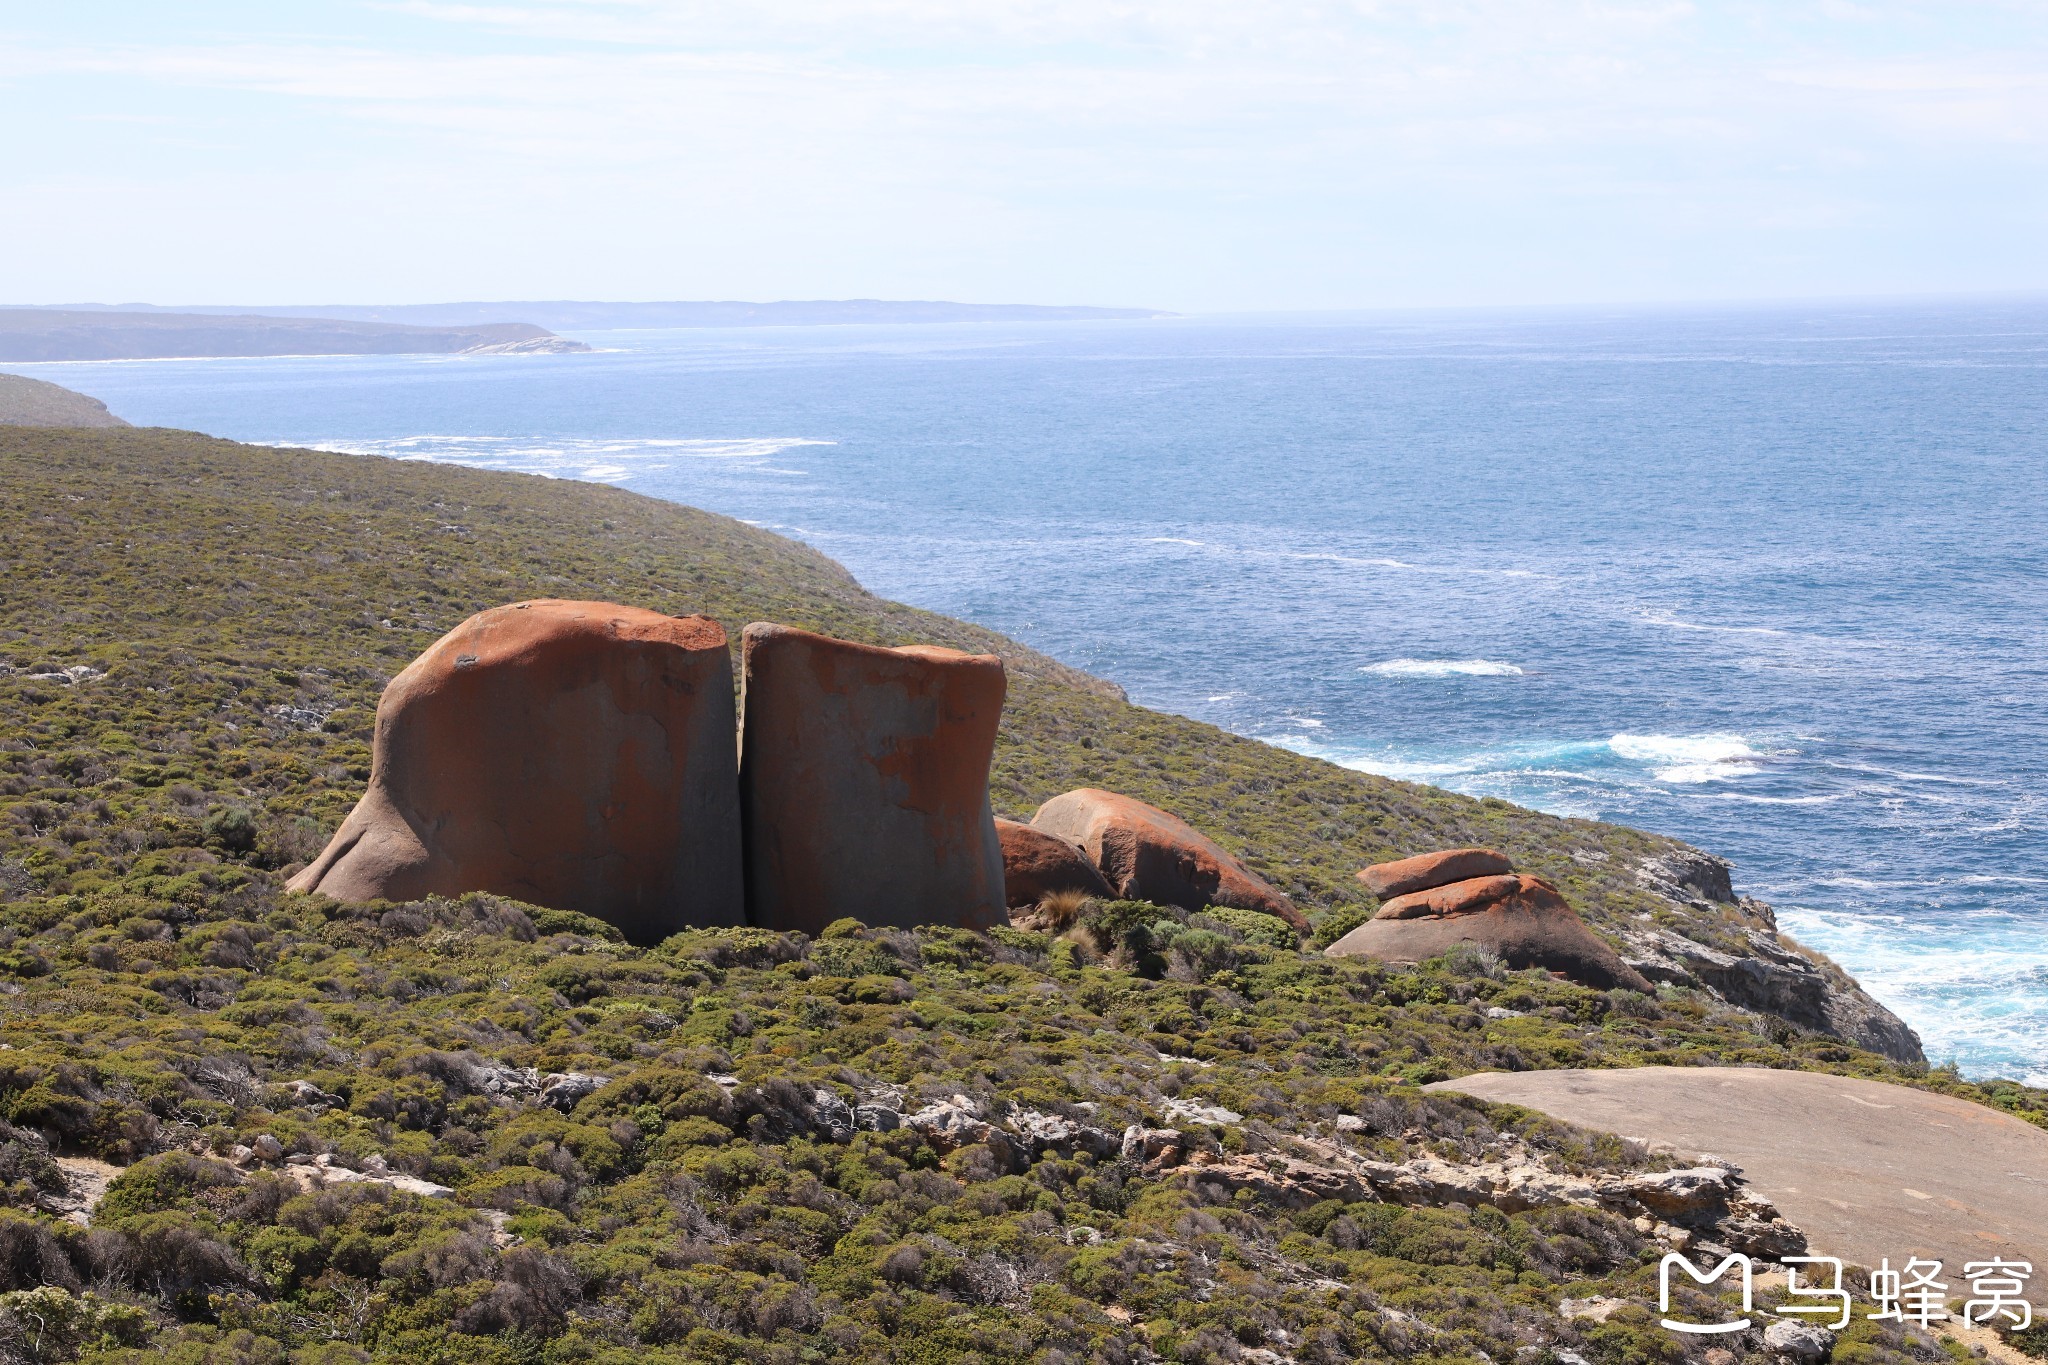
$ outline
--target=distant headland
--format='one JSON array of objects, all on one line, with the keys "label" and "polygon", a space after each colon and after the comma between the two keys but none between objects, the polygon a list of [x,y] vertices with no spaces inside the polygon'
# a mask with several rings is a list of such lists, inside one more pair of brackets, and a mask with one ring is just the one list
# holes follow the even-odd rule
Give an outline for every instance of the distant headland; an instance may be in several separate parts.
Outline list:
[{"label": "distant headland", "polygon": [[0,426],[92,428],[125,427],[131,425],[113,413],[99,400],[52,383],[19,375],[0,373]]},{"label": "distant headland", "polygon": [[382,305],[194,306],[165,309],[139,304],[73,306],[72,311],[169,312],[365,322],[437,328],[460,328],[502,323],[509,319],[556,330],[755,326],[797,326],[842,324],[1142,320],[1177,316],[1159,309],[853,299],[845,300],[603,302],[556,300]]},{"label": "distant headland", "polygon": [[0,308],[0,361],[37,362],[85,360],[432,353],[447,354],[546,354],[587,351],[592,348],[529,323],[509,322],[433,327],[338,319],[202,311]]}]

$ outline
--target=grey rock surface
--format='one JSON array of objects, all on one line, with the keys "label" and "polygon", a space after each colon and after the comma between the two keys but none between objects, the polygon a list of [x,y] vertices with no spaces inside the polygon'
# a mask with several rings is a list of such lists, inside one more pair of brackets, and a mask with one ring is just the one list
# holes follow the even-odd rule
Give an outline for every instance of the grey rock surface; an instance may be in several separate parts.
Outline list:
[{"label": "grey rock surface", "polygon": [[1633,924],[1621,929],[1621,959],[1651,982],[1703,989],[1736,1007],[1781,1018],[1795,1027],[1836,1037],[1902,1062],[1925,1063],[1918,1034],[1838,967],[1805,954],[1782,939],[1773,909],[1765,902],[1735,895],[1727,861],[1690,848],[1677,848],[1636,865],[1637,879],[1644,889],[1667,900],[1704,925],[1734,921],[1723,945],[1711,946],[1654,924]]},{"label": "grey rock surface", "polygon": [[1536,1109],[1562,1120],[1635,1137],[1683,1153],[1715,1152],[1737,1162],[1756,1190],[1808,1236],[1814,1251],[1868,1266],[1918,1255],[1955,1265],[1996,1256],[2048,1264],[2048,1133],[2000,1111],[1934,1092],[1837,1075],[1758,1068],[1648,1068],[1477,1074],[1431,1086]]}]

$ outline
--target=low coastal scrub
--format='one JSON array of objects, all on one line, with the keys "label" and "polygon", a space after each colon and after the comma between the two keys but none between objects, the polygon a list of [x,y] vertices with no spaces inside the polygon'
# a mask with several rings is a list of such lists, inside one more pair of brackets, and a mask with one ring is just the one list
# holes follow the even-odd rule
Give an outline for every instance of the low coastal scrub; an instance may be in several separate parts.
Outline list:
[{"label": "low coastal scrub", "polygon": [[[1705,1062],[1827,1069],[1939,1087],[2048,1123],[2048,1094],[1925,1072],[1686,990],[1594,992],[1469,951],[1411,969],[1321,957],[1263,916],[1071,897],[991,934],[833,925],[815,939],[751,929],[689,932],[640,950],[603,923],[489,896],[350,906],[282,891],[361,792],[381,684],[448,627],[485,605],[540,596],[602,598],[740,623],[767,618],[880,644],[929,641],[1004,653],[1013,678],[994,791],[1006,815],[1082,784],[1121,790],[1181,813],[1297,899],[1327,942],[1373,908],[1352,871],[1425,848],[1483,842],[1562,884],[1597,928],[1651,919],[1705,943],[1741,928],[1649,893],[1631,870],[1670,841],[1348,772],[1124,703],[1112,688],[977,628],[875,599],[807,548],[724,519],[591,485],[218,442],[178,432],[19,432],[0,441],[0,1359],[179,1361],[1169,1361],[1406,1359],[1618,1365],[1698,1356],[1635,1306],[1597,1320],[1560,1318],[1561,1298],[1654,1301],[1659,1241],[1607,1210],[1325,1197],[1299,1154],[1320,1149],[1371,1162],[1534,1160],[1557,1172],[1620,1178],[1665,1164],[1635,1145],[1419,1086],[1476,1070]],[[1858,1362],[1927,1357],[1931,1347],[1873,1330],[1844,1347]]]},{"label": "low coastal scrub", "polygon": [[[1562,1295],[1641,1295],[1662,1250],[1622,1217],[1577,1207],[1527,1211],[1272,1198],[1147,1173],[1109,1141],[1025,1142],[1020,1114],[1116,1138],[1127,1128],[1167,1129],[1212,1158],[1284,1152],[1296,1136],[1344,1140],[1369,1159],[1483,1161],[1514,1139],[1561,1171],[1610,1174],[1659,1165],[1642,1149],[1514,1109],[1421,1092],[1414,1082],[1480,1069],[1689,1058],[1786,1064],[1795,1057],[1692,1003],[1619,999],[1471,956],[1404,971],[1304,954],[1224,920],[1131,901],[1086,905],[1063,933],[867,930],[845,921],[817,940],[750,929],[690,932],[638,951],[601,923],[485,897],[348,907],[249,881],[155,897],[110,889],[12,904],[10,926],[39,944],[43,969],[17,978],[0,1034],[11,1204],[0,1226],[0,1290],[72,1296],[70,1340],[96,1359],[146,1335],[216,1352],[337,1351],[401,1360],[655,1359],[1222,1360],[1259,1346],[1305,1361],[1505,1354],[1535,1343],[1618,1362],[1659,1343],[1655,1327],[1557,1322]],[[52,1217],[51,1149],[121,1164],[86,1230]],[[996,1128],[955,1146],[903,1120],[934,1103],[991,1119]],[[549,1075],[589,1078],[571,1103],[542,1093]],[[888,1109],[887,1131],[862,1128],[863,1110]],[[410,1176],[428,1195],[363,1174]]]}]

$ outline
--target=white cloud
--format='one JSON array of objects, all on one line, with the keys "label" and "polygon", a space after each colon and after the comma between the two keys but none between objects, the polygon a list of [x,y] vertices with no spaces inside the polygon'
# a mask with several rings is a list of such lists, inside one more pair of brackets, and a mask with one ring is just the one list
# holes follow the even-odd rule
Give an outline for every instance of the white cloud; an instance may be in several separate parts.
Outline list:
[{"label": "white cloud", "polygon": [[[276,189],[316,201],[321,178],[345,196],[408,196],[423,250],[471,239],[497,214],[550,241],[597,221],[619,241],[609,292],[648,293],[623,282],[638,252],[644,279],[660,274],[658,218],[751,283],[784,275],[818,277],[828,292],[875,293],[887,280],[985,296],[1103,289],[1172,305],[1411,301],[1488,289],[1505,296],[1782,292],[1797,280],[1742,270],[1739,257],[1806,259],[1839,274],[1859,249],[1821,251],[1818,234],[1882,233],[1890,197],[1976,167],[1985,183],[2038,178],[2048,107],[2048,35],[2023,7],[1976,6],[1971,26],[1914,3],[1717,5],[1546,0],[1361,0],[1357,3],[1130,0],[866,0],[734,5],[681,0],[558,0],[463,4],[413,0],[381,6],[344,41],[296,38],[285,26],[237,40],[130,43],[66,36],[0,49],[0,81],[41,91],[95,81],[141,90],[242,154],[173,153],[158,170],[124,169],[158,193],[212,199],[229,215],[253,164],[277,167]],[[1863,247],[1864,288],[1939,286],[1955,271],[1899,272],[1902,242]],[[2041,203],[2019,194],[1996,230],[2009,236],[2009,260]],[[36,182],[77,184],[81,155]],[[505,268],[472,249],[456,270]],[[1969,207],[1979,240],[1988,222],[1982,197]],[[1239,282],[1218,280],[1216,262],[1238,262]]]}]

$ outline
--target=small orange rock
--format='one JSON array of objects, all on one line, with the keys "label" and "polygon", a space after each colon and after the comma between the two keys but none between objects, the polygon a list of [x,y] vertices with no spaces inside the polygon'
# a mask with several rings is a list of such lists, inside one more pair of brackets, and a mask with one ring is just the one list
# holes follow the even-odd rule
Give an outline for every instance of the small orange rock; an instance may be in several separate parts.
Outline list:
[{"label": "small orange rock", "polygon": [[998,818],[995,823],[1003,858],[1006,903],[1012,910],[1036,905],[1050,892],[1071,890],[1106,898],[1112,894],[1108,884],[1085,851],[1072,840],[1030,825]]},{"label": "small orange rock", "polygon": [[1130,797],[1087,787],[1053,798],[1038,809],[1031,825],[1077,842],[1088,853],[1116,895],[1196,911],[1212,904],[1258,911],[1280,918],[1298,931],[1306,931],[1308,924],[1288,899],[1219,846],[1170,813]]}]

